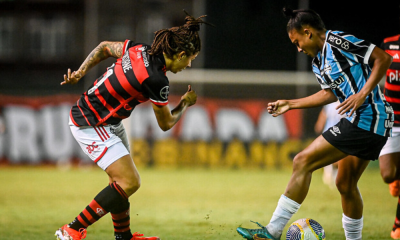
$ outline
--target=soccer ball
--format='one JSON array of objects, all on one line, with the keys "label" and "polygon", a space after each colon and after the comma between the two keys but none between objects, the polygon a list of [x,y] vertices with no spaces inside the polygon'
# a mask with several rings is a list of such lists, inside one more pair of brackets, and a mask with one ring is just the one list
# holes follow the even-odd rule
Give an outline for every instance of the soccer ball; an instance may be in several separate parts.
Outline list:
[{"label": "soccer ball", "polygon": [[324,230],[320,224],[316,221],[312,219],[308,218],[304,218],[296,221],[291,224],[286,234],[286,240],[325,240],[325,234]]}]

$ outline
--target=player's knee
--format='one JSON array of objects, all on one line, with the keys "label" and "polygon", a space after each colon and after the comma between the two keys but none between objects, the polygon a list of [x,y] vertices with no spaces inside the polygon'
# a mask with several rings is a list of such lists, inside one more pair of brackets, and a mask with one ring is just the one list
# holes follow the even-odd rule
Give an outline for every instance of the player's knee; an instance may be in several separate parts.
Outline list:
[{"label": "player's knee", "polygon": [[295,171],[304,170],[308,169],[308,156],[304,152],[300,152],[294,157],[293,162],[293,170]]},{"label": "player's knee", "polygon": [[138,176],[134,178],[127,179],[126,185],[126,189],[125,190],[127,195],[129,196],[136,192],[140,187],[141,185],[141,180],[139,176]]},{"label": "player's knee", "polygon": [[392,172],[384,171],[386,172],[381,171],[381,175],[384,182],[388,184],[393,182],[393,181],[397,180],[395,174],[390,173]]},{"label": "player's knee", "polygon": [[357,190],[357,184],[342,178],[336,178],[336,186],[338,190],[341,195],[345,195],[352,192],[352,191]]}]

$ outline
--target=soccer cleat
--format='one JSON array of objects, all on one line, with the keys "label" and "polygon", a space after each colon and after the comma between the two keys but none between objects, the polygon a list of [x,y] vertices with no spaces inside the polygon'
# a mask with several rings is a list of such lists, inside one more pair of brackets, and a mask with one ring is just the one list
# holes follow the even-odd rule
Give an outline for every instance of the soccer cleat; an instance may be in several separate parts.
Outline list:
[{"label": "soccer cleat", "polygon": [[389,184],[389,186],[390,194],[394,197],[398,197],[400,194],[400,180],[396,180]]},{"label": "soccer cleat", "polygon": [[55,236],[56,236],[58,240],[80,240],[85,238],[86,236],[86,229],[82,228],[78,231],[74,229],[70,228],[67,224],[55,231]]},{"label": "soccer cleat", "polygon": [[391,237],[394,239],[400,239],[400,228],[397,228],[391,231]]},{"label": "soccer cleat", "polygon": [[260,224],[261,223],[250,221],[257,224],[261,229],[250,229],[239,227],[238,226],[237,231],[243,238],[251,240],[253,239],[256,240],[268,240],[266,239],[273,240],[278,240],[281,238],[275,238],[270,234],[266,228]]},{"label": "soccer cleat", "polygon": [[143,238],[144,234],[141,234],[137,232],[136,232],[134,233],[133,234],[133,238],[132,236],[131,240],[160,240],[160,238],[158,237],[152,236],[154,237],[144,237]]}]

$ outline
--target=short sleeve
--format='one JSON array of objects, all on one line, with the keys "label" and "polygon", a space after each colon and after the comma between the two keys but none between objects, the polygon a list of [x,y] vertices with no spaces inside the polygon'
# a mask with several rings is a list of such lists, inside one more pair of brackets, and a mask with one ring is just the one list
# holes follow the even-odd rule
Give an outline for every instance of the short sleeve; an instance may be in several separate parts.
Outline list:
[{"label": "short sleeve", "polygon": [[312,68],[317,80],[320,85],[322,89],[331,88],[325,83],[326,82],[322,79],[321,74],[319,70],[317,65],[313,64]]},{"label": "short sleeve", "polygon": [[123,49],[122,55],[126,54],[125,53],[129,48],[134,46],[135,45],[134,41],[128,40],[129,39],[125,40],[124,44]]},{"label": "short sleeve", "polygon": [[152,102],[157,105],[163,106],[168,104],[169,86],[169,82],[167,78],[165,77],[161,77],[157,78],[153,77],[151,77],[147,79],[142,83],[142,88],[143,92],[150,100]]},{"label": "short sleeve", "polygon": [[348,58],[356,62],[361,63],[368,64],[369,59],[373,50],[376,46],[370,42],[360,39],[359,39],[352,35],[340,32],[338,33],[329,32],[327,38],[327,42],[332,46],[338,49]]}]

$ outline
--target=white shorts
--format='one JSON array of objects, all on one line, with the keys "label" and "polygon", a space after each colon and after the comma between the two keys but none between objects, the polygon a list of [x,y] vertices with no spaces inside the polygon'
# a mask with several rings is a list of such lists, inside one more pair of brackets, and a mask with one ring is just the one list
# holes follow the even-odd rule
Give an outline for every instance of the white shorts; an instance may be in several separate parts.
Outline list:
[{"label": "white shorts", "polygon": [[96,127],[88,126],[78,127],[74,125],[69,118],[69,124],[72,134],[83,150],[98,166],[104,170],[114,162],[125,155],[129,155],[129,142],[124,127],[122,123],[116,125],[94,126]]},{"label": "white shorts", "polygon": [[392,130],[392,137],[389,137],[386,143],[382,149],[380,153],[380,156],[392,153],[399,152],[400,152],[400,128],[396,127],[393,127]]}]

